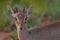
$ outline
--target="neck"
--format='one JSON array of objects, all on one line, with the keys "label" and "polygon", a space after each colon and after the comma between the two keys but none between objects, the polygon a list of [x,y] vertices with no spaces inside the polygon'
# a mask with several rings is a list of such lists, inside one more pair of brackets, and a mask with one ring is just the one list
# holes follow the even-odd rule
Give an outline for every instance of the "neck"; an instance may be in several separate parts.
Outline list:
[{"label": "neck", "polygon": [[27,38],[27,28],[25,24],[24,27],[21,31],[19,27],[17,29],[18,39],[21,40],[26,40]]}]

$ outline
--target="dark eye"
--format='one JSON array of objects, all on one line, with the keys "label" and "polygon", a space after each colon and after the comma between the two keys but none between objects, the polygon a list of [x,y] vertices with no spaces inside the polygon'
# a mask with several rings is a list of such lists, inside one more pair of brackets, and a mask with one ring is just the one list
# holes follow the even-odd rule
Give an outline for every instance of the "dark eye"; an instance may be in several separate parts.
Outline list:
[{"label": "dark eye", "polygon": [[27,18],[27,17],[25,17],[24,21],[26,24]]},{"label": "dark eye", "polygon": [[15,19],[18,23],[19,21],[18,17],[15,17]]},{"label": "dark eye", "polygon": [[24,19],[27,20],[27,17]]},{"label": "dark eye", "polygon": [[16,20],[17,20],[16,16],[15,19]]}]

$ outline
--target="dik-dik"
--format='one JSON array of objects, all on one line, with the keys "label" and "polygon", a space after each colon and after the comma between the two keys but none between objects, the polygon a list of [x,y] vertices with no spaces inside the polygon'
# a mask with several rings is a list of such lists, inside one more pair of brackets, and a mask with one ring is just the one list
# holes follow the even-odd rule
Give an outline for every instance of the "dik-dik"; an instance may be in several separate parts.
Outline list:
[{"label": "dik-dik", "polygon": [[[12,9],[9,5],[8,10],[12,16],[15,20],[15,24],[17,29],[18,39],[21,40],[60,40],[60,22],[52,24],[52,25],[39,28],[31,29],[32,30],[27,29],[27,19],[29,15],[30,15],[32,11],[31,7],[27,8],[28,9],[24,8],[23,9],[23,10],[17,8],[13,9]],[[55,25],[54,26],[54,24],[55,24]]]}]

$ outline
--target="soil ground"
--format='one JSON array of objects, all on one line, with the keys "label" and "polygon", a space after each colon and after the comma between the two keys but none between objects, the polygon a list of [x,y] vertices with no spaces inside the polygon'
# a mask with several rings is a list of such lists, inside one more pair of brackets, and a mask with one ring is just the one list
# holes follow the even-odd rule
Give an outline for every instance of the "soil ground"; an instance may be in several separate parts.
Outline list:
[{"label": "soil ground", "polygon": [[[12,36],[13,32],[0,32],[0,40],[19,40],[17,38]],[[54,21],[50,21],[48,20],[43,21],[43,24],[44,26],[49,25],[47,26],[51,25],[51,26],[55,24],[53,23],[58,23],[59,22],[60,24],[60,19]],[[58,25],[57,24],[57,26],[58,26]]]}]

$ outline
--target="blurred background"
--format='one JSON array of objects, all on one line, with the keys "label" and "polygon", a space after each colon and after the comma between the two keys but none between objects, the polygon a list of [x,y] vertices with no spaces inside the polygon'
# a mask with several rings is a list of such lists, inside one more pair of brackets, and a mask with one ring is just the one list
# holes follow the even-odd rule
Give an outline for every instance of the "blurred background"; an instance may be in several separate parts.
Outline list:
[{"label": "blurred background", "polygon": [[28,6],[33,5],[32,13],[28,19],[27,25],[28,23],[28,28],[33,27],[42,27],[40,26],[44,25],[44,21],[46,25],[47,22],[47,24],[55,20],[59,20],[60,18],[60,0],[0,0],[0,30],[10,30],[11,32],[11,29],[14,30],[16,29],[13,19],[10,15],[7,9],[7,5],[11,6],[13,9],[15,5],[19,8],[23,9],[22,8],[25,6],[26,7],[30,7]]}]

